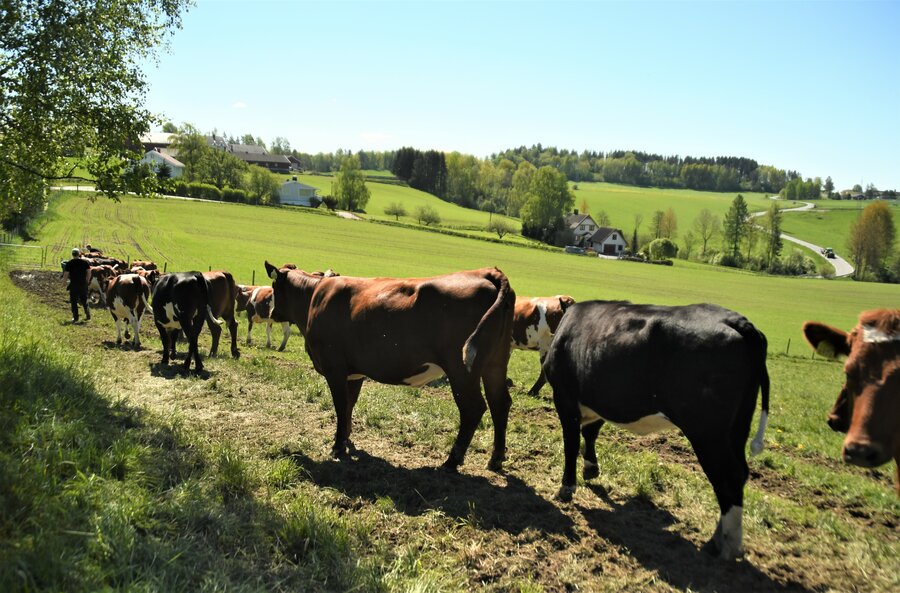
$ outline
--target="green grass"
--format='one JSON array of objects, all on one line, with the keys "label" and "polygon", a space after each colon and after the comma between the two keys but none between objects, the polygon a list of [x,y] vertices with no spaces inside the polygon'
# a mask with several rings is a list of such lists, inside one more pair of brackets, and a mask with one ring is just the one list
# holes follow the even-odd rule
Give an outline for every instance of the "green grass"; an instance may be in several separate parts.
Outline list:
[{"label": "green grass", "polygon": [[350,221],[301,209],[277,209],[241,205],[125,197],[120,203],[69,194],[55,197],[47,221],[38,231],[39,242],[49,246],[48,262],[66,258],[72,245],[92,243],[114,256],[151,259],[165,265],[168,271],[228,269],[240,283],[263,282],[265,259],[277,265],[290,261],[310,271],[332,268],[345,275],[374,276],[427,276],[494,265],[506,272],[519,295],[571,294],[577,299],[627,299],[664,304],[715,302],[745,314],[768,335],[772,350],[783,351],[789,338],[797,349],[802,321],[816,319],[842,327],[852,327],[860,310],[881,306],[896,306],[896,288],[888,285],[772,277],[681,261],[667,267],[567,255],[359,221]]},{"label": "green grass", "polygon": [[[782,229],[785,233],[808,241],[821,246],[834,248],[836,253],[846,257],[851,225],[858,217],[869,202],[860,202],[825,200],[816,201],[816,209],[806,212],[784,213]],[[896,201],[889,201],[896,225],[900,222],[900,204]]]},{"label": "green grass", "polygon": [[[769,590],[793,586],[813,590],[897,590],[899,502],[890,488],[891,466],[871,472],[839,463],[840,438],[823,420],[843,381],[841,363],[810,358],[798,327],[808,317],[850,328],[859,309],[896,305],[896,287],[862,283],[774,278],[678,261],[672,268],[571,256],[328,216],[303,210],[129,198],[117,203],[68,194],[55,197],[39,238],[64,254],[77,240],[144,254],[179,268],[227,267],[244,283],[255,268],[259,284],[263,259],[360,275],[424,275],[499,264],[520,294],[572,293],[577,298],[620,298],[661,303],[715,301],[747,314],[770,338],[771,414],[766,451],[749,463],[754,474],[747,488],[744,530],[749,560],[727,567],[697,554],[694,547],[710,536],[718,514],[713,494],[682,435],[637,437],[615,427],[604,427],[597,445],[603,473],[592,485],[582,484],[571,506],[553,502],[563,464],[558,422],[546,388],[540,398],[524,395],[538,371],[535,353],[514,352],[510,365],[514,401],[508,434],[509,458],[504,476],[483,471],[491,446],[489,417],[479,427],[460,477],[432,471],[447,455],[459,417],[447,385],[418,389],[366,383],[354,416],[354,441],[368,454],[353,463],[334,463],[327,458],[334,427],[333,405],[324,380],[313,370],[296,333],[284,353],[242,345],[241,359],[207,359],[208,376],[180,376],[158,368],[158,339],[145,322],[145,350],[138,353],[105,345],[116,333],[103,314],[86,326],[64,325],[66,306],[45,306],[0,277],[0,443],[4,475],[17,477],[1,494],[0,575],[31,574],[33,588],[45,590],[154,589],[435,591],[644,590]],[[21,581],[4,581],[0,590],[22,590]],[[202,332],[201,352],[209,350],[209,334]],[[782,356],[790,338],[792,357]]]}]

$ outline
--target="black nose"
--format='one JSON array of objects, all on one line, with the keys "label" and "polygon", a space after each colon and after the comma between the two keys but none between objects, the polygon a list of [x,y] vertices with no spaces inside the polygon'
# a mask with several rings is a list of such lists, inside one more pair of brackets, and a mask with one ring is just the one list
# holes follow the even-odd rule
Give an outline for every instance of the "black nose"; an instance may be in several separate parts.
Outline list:
[{"label": "black nose", "polygon": [[884,449],[878,445],[873,443],[854,443],[846,443],[843,449],[843,459],[846,463],[864,467],[874,467],[882,464],[887,461],[889,456],[885,453]]}]

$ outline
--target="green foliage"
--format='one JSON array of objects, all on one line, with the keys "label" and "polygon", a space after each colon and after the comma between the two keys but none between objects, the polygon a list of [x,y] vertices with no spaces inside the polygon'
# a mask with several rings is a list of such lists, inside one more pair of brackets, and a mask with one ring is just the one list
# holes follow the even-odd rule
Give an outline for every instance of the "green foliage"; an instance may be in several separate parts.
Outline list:
[{"label": "green foliage", "polygon": [[427,226],[433,224],[438,224],[441,222],[441,218],[436,209],[431,206],[423,205],[416,208],[413,215],[419,223]]},{"label": "green foliage", "polygon": [[886,202],[880,201],[869,204],[851,226],[848,248],[855,265],[854,279],[864,279],[869,272],[877,274],[886,268],[888,260],[893,254],[893,249],[896,238],[896,229],[890,208]]},{"label": "green foliage", "polygon": [[663,237],[665,238],[654,239],[646,248],[647,252],[652,260],[658,260],[676,257],[679,247],[671,239]]},{"label": "green foliage", "polygon": [[261,167],[257,166],[249,166],[250,171],[246,189],[247,193],[250,198],[250,202],[254,204],[269,204],[278,202],[279,179],[276,175]]},{"label": "green foliage", "polygon": [[723,228],[723,238],[733,260],[737,261],[740,257],[739,251],[742,239],[748,234],[749,230],[747,224],[747,220],[749,216],[749,211],[746,203],[742,195],[738,194],[733,201],[731,206],[725,216]]},{"label": "green foliage", "polygon": [[782,215],[778,204],[774,200],[763,219],[763,224],[766,234],[766,239],[765,254],[767,267],[771,267],[772,263],[778,257],[782,250],[781,227]]},{"label": "green foliage", "polygon": [[486,228],[487,231],[496,233],[499,239],[503,239],[504,236],[512,231],[512,227],[503,220],[498,218],[490,221]]},{"label": "green foliage", "polygon": [[399,220],[399,216],[405,216],[407,213],[405,208],[403,204],[398,202],[392,202],[384,208],[384,213],[389,216],[394,216],[395,220]]},{"label": "green foliage", "polygon": [[371,195],[365,182],[365,178],[361,171],[358,156],[347,156],[341,161],[341,168],[335,178],[334,187],[334,196],[337,200],[337,205],[342,209],[352,211],[364,211]]},{"label": "green foliage", "polygon": [[556,232],[560,227],[560,223],[565,213],[570,211],[574,203],[574,195],[569,188],[564,174],[549,166],[538,169],[532,176],[521,212],[523,228],[523,235],[537,237],[546,229],[552,229]]}]

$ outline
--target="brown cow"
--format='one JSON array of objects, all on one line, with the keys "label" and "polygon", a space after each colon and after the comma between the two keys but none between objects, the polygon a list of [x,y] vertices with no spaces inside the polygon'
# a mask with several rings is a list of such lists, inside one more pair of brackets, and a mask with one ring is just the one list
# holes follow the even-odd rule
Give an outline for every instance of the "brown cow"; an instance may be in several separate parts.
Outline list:
[{"label": "brown cow", "polygon": [[865,467],[875,467],[894,459],[896,463],[896,491],[900,497],[900,309],[881,309],[861,312],[858,324],[849,334],[839,329],[816,322],[808,321],[802,326],[806,339],[817,352],[828,357],[847,356],[845,364],[846,381],[828,418],[828,424],[833,430],[846,433],[841,456],[846,463]]},{"label": "brown cow", "polygon": [[149,271],[158,269],[157,265],[153,261],[145,260],[134,260],[131,264],[131,268],[139,267]]},{"label": "brown cow", "polygon": [[[208,280],[209,289],[209,304],[214,317],[225,319],[228,323],[229,332],[231,336],[231,353],[234,358],[239,358],[240,354],[237,345],[237,322],[235,316],[235,303],[239,290],[231,274],[226,271],[212,271],[201,274]],[[222,329],[219,324],[207,319],[207,325],[212,335],[212,343],[209,356],[213,357],[217,355],[217,350]]]},{"label": "brown cow", "polygon": [[107,302],[105,296],[108,284],[118,273],[111,265],[101,265],[99,266],[91,266],[90,270],[88,290],[96,292],[99,296],[99,301],[101,305],[106,306]]},{"label": "brown cow", "polygon": [[158,269],[148,270],[139,266],[134,266],[136,267],[131,268],[130,272],[141,276],[145,278],[149,283],[151,287],[155,286],[162,274]]},{"label": "brown cow", "polygon": [[[505,435],[511,401],[506,384],[515,296],[506,276],[495,268],[459,272],[431,278],[415,279],[335,277],[319,277],[299,270],[277,269],[266,261],[266,271],[273,280],[275,302],[272,318],[297,324],[305,338],[306,349],[316,370],[326,378],[336,410],[337,426],[332,455],[341,458],[354,449],[350,440],[353,409],[365,377],[386,384],[421,386],[444,375],[448,377],[460,415],[460,430],[443,468],[454,472],[461,463],[483,413],[489,407],[494,424],[494,446],[488,468],[499,470],[505,457]],[[484,383],[487,406],[480,390]]]},{"label": "brown cow", "polygon": [[124,320],[125,326],[125,339],[129,338],[128,326],[130,325],[133,332],[132,345],[137,351],[141,348],[140,339],[140,323],[145,310],[149,308],[148,301],[150,294],[150,285],[144,278],[136,274],[125,274],[113,277],[106,288],[106,303],[116,325],[117,333],[117,344],[122,344],[122,326]]},{"label": "brown cow", "polygon": [[[251,332],[254,323],[266,323],[266,347],[271,347],[272,320],[271,313],[274,307],[273,290],[271,286],[238,285],[239,291],[236,299],[237,311],[246,311],[248,320],[247,345],[251,345]],[[283,339],[278,351],[284,351],[286,344],[291,333],[290,323],[282,322]]]},{"label": "brown cow", "polygon": [[[515,307],[512,338],[512,347],[518,349],[538,351],[541,365],[543,364],[553,336],[567,308],[576,303],[570,295],[557,295],[553,297],[517,297]],[[536,381],[529,391],[529,395],[536,396],[546,381],[542,366],[540,373]]]}]

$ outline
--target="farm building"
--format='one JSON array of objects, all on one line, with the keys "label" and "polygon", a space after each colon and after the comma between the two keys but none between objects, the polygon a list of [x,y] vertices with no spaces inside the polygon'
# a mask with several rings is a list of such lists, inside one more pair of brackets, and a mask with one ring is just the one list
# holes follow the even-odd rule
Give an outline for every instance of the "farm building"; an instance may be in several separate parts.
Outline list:
[{"label": "farm building", "polygon": [[292,180],[284,182],[279,191],[280,203],[289,205],[312,206],[311,199],[316,197],[315,195],[317,188],[298,182],[296,177],[292,177]]},{"label": "farm building", "polygon": [[576,208],[573,213],[566,216],[564,220],[565,225],[574,234],[574,243],[579,246],[589,246],[586,242],[595,232],[598,227],[597,223],[593,220],[591,216],[587,214],[580,214]]},{"label": "farm building", "polygon": [[291,162],[283,155],[277,155],[269,154],[264,147],[253,145],[229,144],[226,149],[236,157],[249,164],[260,166],[276,173],[289,173],[291,166]]},{"label": "farm building", "polygon": [[587,241],[587,246],[591,248],[599,254],[604,255],[619,255],[623,254],[628,245],[620,229],[605,227],[599,227]]},{"label": "farm building", "polygon": [[168,148],[175,138],[176,134],[161,132],[152,132],[141,136],[140,141],[144,151],[148,151],[159,150]]},{"label": "farm building", "polygon": [[174,179],[180,178],[184,171],[185,165],[169,154],[158,149],[154,149],[147,152],[141,160],[142,163],[148,163],[154,171],[158,173],[163,164],[169,168],[169,178]]}]

